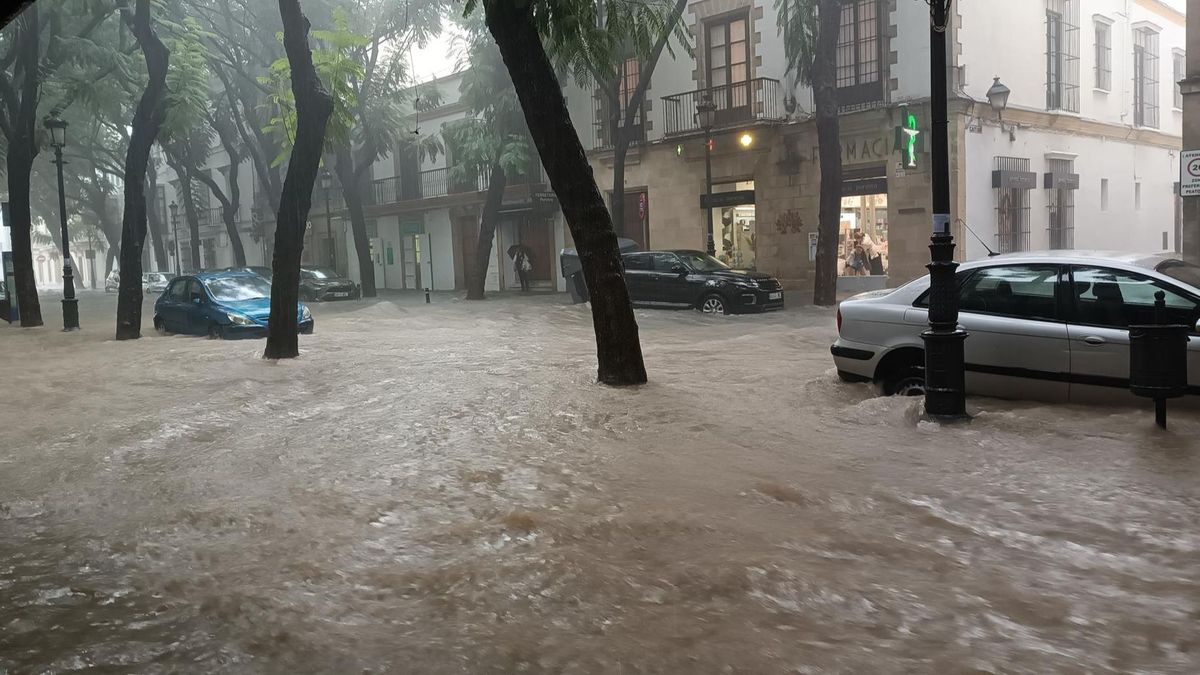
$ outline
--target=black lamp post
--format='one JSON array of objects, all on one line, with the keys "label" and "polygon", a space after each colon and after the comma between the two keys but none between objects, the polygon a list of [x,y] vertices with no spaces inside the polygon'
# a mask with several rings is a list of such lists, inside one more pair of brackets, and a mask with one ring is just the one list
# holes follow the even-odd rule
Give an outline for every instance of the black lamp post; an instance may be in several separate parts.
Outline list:
[{"label": "black lamp post", "polygon": [[954,242],[951,230],[949,169],[947,41],[948,11],[951,0],[931,0],[931,115],[932,119],[931,158],[933,228],[930,247],[932,262],[928,265],[931,281],[929,317],[929,329],[922,334],[926,358],[926,412],[933,417],[952,419],[966,417],[964,351],[967,333],[958,326],[959,300],[955,274],[958,264],[954,260]]},{"label": "black lamp post", "polygon": [[706,177],[705,210],[706,220],[705,224],[706,250],[709,255],[716,255],[715,241],[712,231],[712,186],[711,153],[713,141],[712,132],[715,122],[716,106],[710,94],[706,92],[698,102],[696,115],[698,123],[705,133],[705,165]]},{"label": "black lamp post", "polygon": [[330,203],[330,192],[332,185],[332,177],[327,168],[323,168],[320,177],[324,193],[328,244],[329,246],[330,268],[336,271],[336,265],[334,241],[332,233]]},{"label": "black lamp post", "polygon": [[172,228],[173,250],[172,252],[175,260],[175,271],[177,277],[181,275],[179,242],[177,229],[178,219],[178,204],[173,200],[169,205]]},{"label": "black lamp post", "polygon": [[69,237],[67,224],[63,169],[64,162],[62,152],[66,142],[67,121],[60,119],[55,110],[44,119],[44,125],[50,133],[50,141],[55,153],[54,163],[57,168],[61,232],[64,261],[63,277],[64,295],[62,302],[63,312],[64,331],[76,330],[80,328],[79,321],[78,303],[75,293],[72,265],[70,256]]}]

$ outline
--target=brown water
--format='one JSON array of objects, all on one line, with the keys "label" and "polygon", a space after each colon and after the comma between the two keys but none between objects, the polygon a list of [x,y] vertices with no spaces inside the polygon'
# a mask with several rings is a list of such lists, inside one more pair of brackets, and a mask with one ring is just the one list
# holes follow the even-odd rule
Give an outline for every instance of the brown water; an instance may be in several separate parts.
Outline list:
[{"label": "brown water", "polygon": [[1148,413],[974,401],[975,421],[946,429],[920,420],[914,400],[874,398],[869,388],[838,383],[828,360],[832,312],[809,309],[762,317],[711,318],[688,312],[639,312],[652,384],[629,392],[594,386],[589,316],[557,299],[321,306],[301,361],[273,364],[258,360],[261,342],[226,343],[179,337],[111,343],[107,299],[89,296],[83,335],[0,328],[0,672],[102,672],[1029,673],[1199,673],[1200,662],[1200,419],[1180,412],[1169,433],[1156,432]]}]

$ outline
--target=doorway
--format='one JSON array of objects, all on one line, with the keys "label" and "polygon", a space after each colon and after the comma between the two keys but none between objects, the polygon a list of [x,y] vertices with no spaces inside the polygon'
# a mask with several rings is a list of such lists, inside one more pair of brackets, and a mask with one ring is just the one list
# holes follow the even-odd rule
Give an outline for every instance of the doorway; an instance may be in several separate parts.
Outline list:
[{"label": "doorway", "polygon": [[623,212],[623,229],[617,235],[637,242],[639,249],[648,250],[649,240],[648,232],[649,212],[649,203],[647,189],[624,193]]},{"label": "doorway", "polygon": [[553,281],[553,266],[554,250],[552,231],[548,220],[524,216],[519,220],[517,228],[517,242],[529,249],[532,268],[530,275],[532,281]]}]

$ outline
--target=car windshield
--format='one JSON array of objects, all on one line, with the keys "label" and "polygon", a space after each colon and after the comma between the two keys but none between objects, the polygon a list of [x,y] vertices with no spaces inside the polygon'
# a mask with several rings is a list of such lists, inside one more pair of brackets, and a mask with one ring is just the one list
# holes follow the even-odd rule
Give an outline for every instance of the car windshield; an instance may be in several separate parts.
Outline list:
[{"label": "car windshield", "polygon": [[270,284],[260,277],[247,275],[232,277],[221,277],[204,280],[204,284],[213,298],[219,302],[233,302],[261,298],[270,297],[271,288]]},{"label": "car windshield", "polygon": [[1200,266],[1178,260],[1169,260],[1160,264],[1157,268],[1158,272],[1196,288],[1200,288]]},{"label": "car windshield", "polygon": [[304,271],[306,277],[320,279],[335,279],[339,277],[335,272],[325,269],[308,269]]},{"label": "car windshield", "polygon": [[728,270],[731,269],[722,262],[711,256],[704,253],[696,252],[678,252],[677,255],[689,266],[693,269],[700,272],[714,272]]}]

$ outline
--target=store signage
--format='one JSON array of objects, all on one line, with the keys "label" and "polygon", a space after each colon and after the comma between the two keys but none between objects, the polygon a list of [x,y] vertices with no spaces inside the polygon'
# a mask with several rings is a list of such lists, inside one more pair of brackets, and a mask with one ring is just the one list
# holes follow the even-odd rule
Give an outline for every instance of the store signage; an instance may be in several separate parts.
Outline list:
[{"label": "store signage", "polygon": [[843,181],[842,192],[842,196],[859,196],[881,194],[886,194],[888,191],[887,177],[875,177],[849,180]]},{"label": "store signage", "polygon": [[1079,189],[1080,180],[1078,174],[1057,174],[1048,172],[1044,174],[1043,185],[1045,189],[1052,189],[1075,190]]},{"label": "store signage", "polygon": [[995,170],[992,174],[992,187],[1000,189],[1034,189],[1037,185],[1037,173],[1028,171],[1002,170]]},{"label": "store signage", "polygon": [[1181,170],[1179,192],[1180,196],[1187,197],[1200,196],[1200,150],[1181,151],[1180,160]]},{"label": "store signage", "polygon": [[711,201],[708,195],[701,195],[700,200],[701,209],[720,208],[753,204],[755,203],[755,190],[740,190],[738,191],[724,192],[711,194]]},{"label": "store signage", "polygon": [[902,158],[902,163],[905,168],[917,168],[919,151],[923,148],[924,134],[920,131],[918,119],[914,113],[910,112],[907,108],[903,108],[901,116],[902,124],[895,129],[895,150],[901,152]]},{"label": "store signage", "polygon": [[[869,136],[843,140],[841,145],[842,149],[842,160],[844,166],[861,164],[886,162],[891,151],[891,145],[883,134],[878,136]],[[811,159],[814,164],[819,164],[819,147],[814,145],[811,149]]]}]

